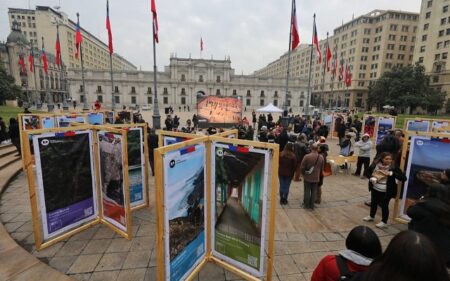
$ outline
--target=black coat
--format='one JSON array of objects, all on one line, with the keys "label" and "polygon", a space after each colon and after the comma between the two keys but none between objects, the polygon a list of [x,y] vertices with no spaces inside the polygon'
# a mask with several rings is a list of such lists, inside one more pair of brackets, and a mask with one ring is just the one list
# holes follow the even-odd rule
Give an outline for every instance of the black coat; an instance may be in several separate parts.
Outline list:
[{"label": "black coat", "polygon": [[407,214],[411,219],[409,225],[409,229],[423,234],[435,243],[437,249],[446,262],[448,267],[450,266],[450,206],[437,198],[428,198],[421,201],[408,209]]},{"label": "black coat", "polygon": [[[388,176],[386,184],[386,195],[390,198],[395,198],[397,195],[397,186],[396,179],[400,181],[405,182],[407,179],[406,175],[405,175],[401,169],[397,167],[394,167],[389,170],[393,172],[393,176]],[[364,173],[364,175],[368,178],[370,178],[374,170],[375,170],[376,164],[373,163]],[[369,191],[372,191],[373,187],[373,185],[369,180]]]}]

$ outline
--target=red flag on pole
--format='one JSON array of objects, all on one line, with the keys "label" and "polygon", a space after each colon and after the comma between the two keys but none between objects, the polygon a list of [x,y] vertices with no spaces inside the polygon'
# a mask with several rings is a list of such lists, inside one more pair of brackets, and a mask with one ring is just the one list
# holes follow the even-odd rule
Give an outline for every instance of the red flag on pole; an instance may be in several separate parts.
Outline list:
[{"label": "red flag on pole", "polygon": [[300,38],[298,32],[297,22],[296,15],[296,5],[295,0],[293,0],[292,5],[291,25],[291,50],[293,50],[298,46],[300,42]]},{"label": "red flag on pole", "polygon": [[337,47],[334,48],[333,67],[332,73],[333,75],[333,80],[334,80],[337,74],[338,62],[338,60]]},{"label": "red flag on pole", "polygon": [[21,74],[25,74],[26,72],[26,67],[24,57],[22,51],[19,55],[19,59],[20,71]]},{"label": "red flag on pole", "polygon": [[200,45],[200,50],[203,51],[203,45],[204,47],[203,41],[201,36]]},{"label": "red flag on pole", "polygon": [[349,67],[347,64],[345,71],[345,83],[347,87],[351,86],[352,80],[352,78]]},{"label": "red flag on pole", "polygon": [[331,68],[331,64],[330,64],[332,56],[332,54],[328,43],[327,46],[328,44],[327,49],[327,63],[326,61],[327,67],[327,72],[330,72]]},{"label": "red flag on pole", "polygon": [[57,33],[56,44],[55,42],[56,56],[56,65],[60,66],[61,47],[60,46],[59,33]]},{"label": "red flag on pole", "polygon": [[151,10],[153,17],[154,34],[154,38],[157,44],[158,42],[159,44],[158,31],[158,25],[157,14],[155,0],[151,0]]},{"label": "red flag on pole", "polygon": [[112,54],[113,54],[113,46],[112,31],[110,23],[109,14],[109,0],[107,0],[107,9],[106,24],[106,28],[108,31],[108,41],[109,53]]},{"label": "red flag on pole", "polygon": [[33,50],[31,47],[30,53],[28,58],[29,64],[29,68],[30,72],[33,72]]},{"label": "red flag on pole", "polygon": [[318,62],[321,63],[322,61],[322,54],[320,48],[318,37],[317,29],[315,19],[315,15],[314,17],[313,34],[313,40],[316,50],[316,57],[318,58]]},{"label": "red flag on pole", "polygon": [[41,57],[44,70],[45,73],[48,74],[48,64],[46,55],[44,47],[44,44],[42,47]]},{"label": "red flag on pole", "polygon": [[75,58],[77,58],[78,59],[80,51],[80,46],[83,40],[80,29],[79,20],[78,18],[77,23],[76,35],[75,42],[76,43]]}]

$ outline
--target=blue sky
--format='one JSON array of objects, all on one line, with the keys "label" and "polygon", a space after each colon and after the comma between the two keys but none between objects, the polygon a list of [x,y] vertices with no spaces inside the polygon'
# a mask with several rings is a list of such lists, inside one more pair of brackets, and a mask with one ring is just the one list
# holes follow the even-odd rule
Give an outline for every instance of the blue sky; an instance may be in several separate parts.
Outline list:
[{"label": "blue sky", "polygon": [[[180,57],[188,57],[190,53],[194,59],[200,57],[200,36],[203,37],[204,45],[203,58],[209,58],[213,55],[217,60],[229,55],[236,72],[249,74],[281,56],[288,48],[291,0],[156,0],[160,29],[160,43],[157,47],[157,62],[159,69],[169,64],[170,53],[175,53]],[[343,22],[351,21],[352,16],[359,16],[375,9],[389,9],[419,12],[421,0],[314,0],[297,0],[297,17],[301,43],[311,43],[312,17],[316,12],[319,38],[326,38],[326,31],[331,33]],[[110,0],[110,15],[114,41],[115,51],[145,70],[152,70],[153,61],[152,57],[150,0],[136,0],[130,1]],[[8,7],[23,8],[33,7],[37,5],[54,6],[60,5],[62,9],[72,20],[76,19],[76,12],[80,12],[80,19],[82,26],[107,43],[107,33],[105,27],[105,0],[79,0],[75,1],[61,0],[0,0],[0,40],[5,40],[10,31],[7,16]]]}]

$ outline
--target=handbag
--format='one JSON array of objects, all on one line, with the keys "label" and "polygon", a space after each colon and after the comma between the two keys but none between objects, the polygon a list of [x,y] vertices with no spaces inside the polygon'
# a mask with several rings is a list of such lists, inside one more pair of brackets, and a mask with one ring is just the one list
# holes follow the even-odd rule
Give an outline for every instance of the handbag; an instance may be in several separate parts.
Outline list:
[{"label": "handbag", "polygon": [[316,160],[314,165],[307,169],[305,169],[305,174],[310,175],[314,172],[315,167],[317,164],[318,160],[320,156],[319,154]]},{"label": "handbag", "polygon": [[332,168],[330,163],[325,163],[324,165],[323,174],[322,172],[323,177],[327,177],[332,175]]}]

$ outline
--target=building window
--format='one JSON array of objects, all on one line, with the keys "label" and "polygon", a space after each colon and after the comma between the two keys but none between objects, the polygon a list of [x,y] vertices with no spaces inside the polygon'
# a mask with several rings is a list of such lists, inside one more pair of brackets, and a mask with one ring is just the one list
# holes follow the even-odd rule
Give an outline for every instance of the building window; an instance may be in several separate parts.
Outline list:
[{"label": "building window", "polygon": [[429,26],[429,25],[427,22],[426,24],[424,24],[423,28],[424,32],[426,30],[428,30]]},{"label": "building window", "polygon": [[84,103],[85,97],[84,95],[80,95],[80,103]]},{"label": "building window", "polygon": [[262,90],[260,94],[260,97],[265,97],[264,91]]},{"label": "building window", "polygon": [[444,6],[442,11],[443,13],[447,13],[449,10],[449,5],[445,5],[447,6]]},{"label": "building window", "polygon": [[204,82],[203,77],[203,75],[199,75],[199,82]]},{"label": "building window", "polygon": [[80,85],[79,90],[79,92],[84,92],[84,90],[83,85]]},{"label": "building window", "polygon": [[168,95],[168,90],[169,89],[165,88],[163,90],[163,95]]},{"label": "building window", "polygon": [[251,99],[246,99],[246,106],[251,106]]},{"label": "building window", "polygon": [[119,93],[119,90],[118,86],[115,86],[114,92],[117,93]]},{"label": "building window", "polygon": [[439,33],[439,37],[440,37],[444,36],[445,30],[440,30]]},{"label": "building window", "polygon": [[185,88],[181,88],[181,95],[186,95],[186,93]]},{"label": "building window", "polygon": [[424,57],[419,57],[419,58],[418,62],[421,63],[423,63],[424,59]]},{"label": "building window", "polygon": [[235,96],[237,95],[237,93],[236,89],[233,89],[232,95]]},{"label": "building window", "polygon": [[220,96],[221,92],[220,94],[220,89],[217,89],[216,91],[216,95],[219,96]]},{"label": "building window", "polygon": [[222,82],[221,81],[221,77],[219,76],[217,76],[216,81],[218,83]]},{"label": "building window", "polygon": [[115,104],[119,104],[120,102],[120,96],[116,96],[114,97],[115,101]]},{"label": "building window", "polygon": [[247,97],[251,97],[251,91],[249,90],[247,90],[247,94],[246,95]]},{"label": "building window", "polygon": [[152,88],[150,87],[148,87],[147,92],[147,94],[152,94]]},{"label": "building window", "polygon": [[102,95],[98,95],[97,98],[97,100],[101,103],[103,103],[103,96]]},{"label": "building window", "polygon": [[260,99],[260,106],[264,106],[264,99]]},{"label": "building window", "polygon": [[183,81],[184,83],[185,79],[185,74],[182,74],[181,77],[181,81]]},{"label": "building window", "polygon": [[134,93],[132,94],[136,93],[135,87],[133,85],[131,88],[131,93]]},{"label": "building window", "polygon": [[152,104],[152,97],[147,97],[147,102],[148,104]]},{"label": "building window", "polygon": [[163,104],[168,104],[168,97],[163,97]]},{"label": "building window", "polygon": [[102,93],[102,87],[101,86],[97,86],[97,91],[98,93]]},{"label": "building window", "polygon": [[132,104],[136,104],[136,97],[134,96],[131,97],[131,102]]},{"label": "building window", "polygon": [[425,52],[426,47],[425,46],[421,46],[420,51],[421,53]]},{"label": "building window", "polygon": [[185,105],[186,103],[186,98],[185,97],[181,97],[181,104]]},{"label": "building window", "polygon": [[427,8],[428,8],[432,7],[433,2],[434,1],[430,0],[427,2]]},{"label": "building window", "polygon": [[447,59],[448,57],[448,53],[446,52],[444,53],[442,53],[442,59]]},{"label": "building window", "polygon": [[431,17],[431,12],[427,12],[425,15],[425,18],[428,19]]},{"label": "building window", "polygon": [[278,100],[275,99],[273,102],[273,104],[274,106],[278,106]]},{"label": "building window", "polygon": [[445,25],[447,22],[447,18],[442,18],[441,21],[441,25]]}]

